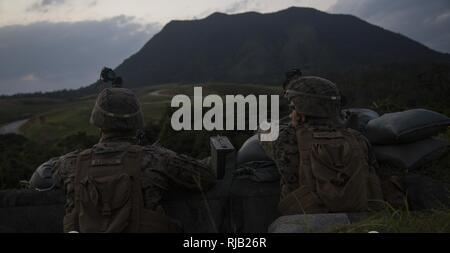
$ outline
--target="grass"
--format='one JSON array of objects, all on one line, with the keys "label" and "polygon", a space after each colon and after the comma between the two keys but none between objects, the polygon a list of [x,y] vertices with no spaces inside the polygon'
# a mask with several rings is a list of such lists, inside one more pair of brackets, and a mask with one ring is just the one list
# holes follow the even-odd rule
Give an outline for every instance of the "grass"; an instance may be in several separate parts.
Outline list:
[{"label": "grass", "polygon": [[[357,223],[336,228],[331,231],[341,233],[367,233],[371,231],[377,231],[383,233],[450,233],[450,209],[446,207],[436,209],[418,212],[413,212],[406,208],[402,210],[396,210],[392,208],[387,208],[381,212],[375,213]],[[450,152],[447,151],[443,156],[436,160],[429,166],[417,172],[444,183],[450,184]],[[439,138],[445,139],[450,141],[450,129],[440,135]]]},{"label": "grass", "polygon": [[[40,100],[36,99],[0,100],[0,103],[10,103],[10,113],[3,106],[0,112],[0,119],[3,119],[5,123],[18,119],[31,118],[31,120],[21,128],[25,136],[35,141],[42,142],[51,142],[79,132],[85,132],[90,135],[96,135],[99,131],[89,124],[89,117],[95,100],[95,96],[88,96],[75,101],[65,102],[58,100],[44,99]],[[166,113],[170,105],[171,97],[178,94],[193,95],[193,85],[181,85],[170,84],[158,86],[141,88],[134,91],[140,99],[146,124],[153,124],[160,121]],[[229,84],[214,84],[203,89],[203,95],[213,94],[226,95],[242,94],[244,95],[253,94],[257,95],[268,94],[279,94],[280,89],[274,86]],[[156,95],[152,92],[159,91],[164,96]]]},{"label": "grass", "polygon": [[[24,118],[32,118],[29,122],[22,127],[25,136],[36,142],[53,143],[63,139],[67,136],[74,135],[82,131],[90,135],[97,135],[99,130],[89,124],[89,118],[96,96],[92,96],[84,97],[77,100],[67,101],[46,98],[0,99],[0,125]],[[419,232],[450,232],[450,210],[445,208],[422,212],[412,212],[407,209],[397,210],[387,208],[386,210],[373,214],[357,223],[336,228],[331,231],[341,233],[366,233],[370,231],[377,231],[387,233],[393,233],[402,232],[406,233]],[[141,101],[146,124],[153,124],[161,120],[170,105],[171,96],[179,94],[193,95],[193,85],[181,85],[171,84],[158,86],[146,87],[135,90]],[[281,91],[279,87],[255,85],[219,84],[214,84],[203,89],[203,95],[214,94],[224,95],[241,94],[245,95],[252,94],[258,95],[263,94],[280,94]],[[450,183],[450,154],[448,153],[434,162],[424,173],[429,176],[440,181]],[[439,137],[450,141],[450,128],[447,132],[442,133]],[[198,148],[200,144],[194,141],[188,145]],[[168,96],[158,96],[153,93],[160,89],[162,94]]]},{"label": "grass", "polygon": [[50,110],[36,115],[29,120],[21,129],[25,136],[33,140],[41,142],[47,142],[79,132],[85,132],[89,134],[95,134],[99,131],[89,124],[89,118],[91,109],[95,100],[89,99],[64,104]]},{"label": "grass", "polygon": [[0,125],[6,124],[18,120],[25,119],[42,112],[51,110],[60,105],[65,103],[67,103],[61,100],[46,98],[31,98],[15,99],[10,98],[6,99],[0,99]]},{"label": "grass", "polygon": [[450,209],[445,209],[433,210],[422,212],[412,212],[408,210],[396,210],[390,209],[382,212],[376,213],[361,221],[350,225],[340,226],[328,232],[343,233],[367,233],[372,231],[376,231],[382,233],[450,233]]}]

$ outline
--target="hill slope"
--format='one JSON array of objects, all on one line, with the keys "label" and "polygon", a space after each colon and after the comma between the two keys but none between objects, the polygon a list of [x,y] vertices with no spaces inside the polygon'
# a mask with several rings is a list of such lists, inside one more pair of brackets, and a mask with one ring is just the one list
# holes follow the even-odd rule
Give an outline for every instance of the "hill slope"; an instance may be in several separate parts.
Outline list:
[{"label": "hill slope", "polygon": [[450,62],[449,55],[436,52],[406,37],[383,29],[350,15],[334,15],[307,8],[293,8],[278,12],[266,14],[250,13],[231,15],[215,13],[204,19],[191,21],[173,21],[168,24],[143,47],[139,52],[123,62],[117,69],[127,82],[134,86],[175,82],[209,82],[218,81],[264,83],[274,83],[279,81],[285,70],[294,66],[300,66],[310,72],[331,72],[391,64],[439,61]]}]

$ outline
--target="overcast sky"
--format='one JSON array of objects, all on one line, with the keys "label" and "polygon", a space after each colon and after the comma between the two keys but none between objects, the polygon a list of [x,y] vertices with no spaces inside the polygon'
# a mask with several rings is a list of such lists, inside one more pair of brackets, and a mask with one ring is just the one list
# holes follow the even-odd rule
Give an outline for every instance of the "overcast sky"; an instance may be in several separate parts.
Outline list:
[{"label": "overcast sky", "polygon": [[67,88],[76,88],[90,84],[97,79],[99,70],[105,65],[115,67],[132,54],[138,51],[164,24],[174,19],[196,19],[203,18],[214,12],[236,13],[248,11],[271,12],[294,6],[304,6],[335,13],[349,13],[393,31],[400,32],[436,50],[450,53],[450,0],[275,0],[115,0],[0,0],[0,94],[11,94],[21,92],[46,91]]}]

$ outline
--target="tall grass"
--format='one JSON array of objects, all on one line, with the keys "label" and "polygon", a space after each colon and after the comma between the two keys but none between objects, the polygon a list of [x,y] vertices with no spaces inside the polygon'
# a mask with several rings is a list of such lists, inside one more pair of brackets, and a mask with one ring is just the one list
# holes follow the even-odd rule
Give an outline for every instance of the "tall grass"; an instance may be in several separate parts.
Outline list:
[{"label": "tall grass", "polygon": [[402,210],[386,209],[384,211],[374,214],[359,222],[349,225],[341,226],[329,232],[346,233],[367,233],[372,231],[376,231],[382,233],[450,233],[450,209],[443,209],[420,212],[412,212],[407,209]]}]

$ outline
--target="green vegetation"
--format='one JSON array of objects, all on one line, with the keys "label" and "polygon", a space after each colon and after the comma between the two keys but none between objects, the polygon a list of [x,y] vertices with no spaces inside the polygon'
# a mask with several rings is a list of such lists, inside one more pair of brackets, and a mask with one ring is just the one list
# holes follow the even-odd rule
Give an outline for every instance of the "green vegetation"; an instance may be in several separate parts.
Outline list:
[{"label": "green vegetation", "polygon": [[408,210],[390,210],[392,209],[372,215],[361,221],[354,224],[339,227],[329,232],[348,233],[367,233],[372,231],[376,231],[382,233],[450,233],[450,210],[446,209],[438,210],[432,210],[425,212],[412,212]]},{"label": "green vegetation", "polygon": [[92,111],[93,101],[89,100],[75,103],[71,103],[52,110],[49,112],[41,114],[39,116],[31,118],[21,129],[24,133],[26,137],[39,142],[51,142],[79,132],[85,132],[92,135],[97,134],[98,130],[91,126],[89,122],[90,111]]},{"label": "green vegetation", "polygon": [[[0,167],[0,189],[16,188],[20,187],[19,180],[27,180],[38,166],[52,157],[60,156],[77,149],[84,149],[90,147],[98,141],[99,130],[89,123],[90,113],[95,102],[95,96],[85,96],[77,99],[72,98],[67,101],[56,98],[40,98],[35,95],[27,97],[0,98],[0,105],[7,105],[0,108],[0,117],[2,124],[19,119],[31,118],[21,129],[25,136],[11,135],[0,136],[0,152],[2,156]],[[220,134],[229,136],[235,146],[239,147],[253,133],[249,132],[207,132],[201,131],[175,132],[171,129],[169,116],[171,112],[170,100],[173,95],[180,94],[192,95],[193,91],[193,85],[164,85],[134,90],[141,100],[146,124],[145,135],[145,142],[149,144],[159,141],[163,145],[178,152],[201,158],[206,157],[209,153],[209,137]],[[213,94],[253,94],[255,90],[260,94],[274,94],[279,93],[278,87],[251,85],[216,84],[204,89],[204,95]]]},{"label": "green vegetation", "polygon": [[[50,158],[60,156],[77,149],[84,149],[90,147],[98,141],[98,130],[89,124],[90,112],[95,100],[95,95],[66,101],[55,98],[36,98],[38,97],[0,99],[0,104],[7,104],[12,107],[0,109],[0,118],[5,124],[9,120],[15,120],[23,118],[30,118],[29,122],[21,128],[25,136],[9,135],[0,136],[0,189],[20,188],[20,181],[29,179],[33,171],[42,163]],[[170,100],[173,95],[180,94],[193,95],[193,85],[172,85],[142,88],[135,90],[141,100],[146,123],[145,136],[145,143],[151,144],[157,141],[162,145],[177,152],[193,156],[200,159],[209,155],[209,137],[216,135],[227,135],[236,147],[240,147],[247,138],[254,134],[250,131],[219,132],[193,131],[174,132],[170,125],[170,116],[173,110],[170,106]],[[411,212],[407,209],[401,210],[388,209],[384,211],[376,213],[357,223],[347,226],[339,227],[330,232],[357,232],[366,233],[370,231],[389,232],[450,232],[450,211],[446,209],[441,209],[424,212]],[[216,84],[203,89],[204,95],[213,94],[280,94],[281,89],[277,86],[221,84]],[[441,157],[427,167],[415,172],[443,182],[450,183],[450,152]],[[405,103],[401,103],[389,96],[381,97],[367,106],[383,113],[406,109],[410,106]],[[427,107],[447,113],[445,102],[433,101]],[[446,132],[441,134],[440,138],[450,140],[450,129]],[[351,105],[358,105],[358,101],[349,96]],[[405,171],[397,171],[404,175]],[[396,168],[390,168],[391,173]],[[11,114],[18,114],[17,118]]]},{"label": "green vegetation", "polygon": [[[22,109],[31,119],[21,129],[25,136],[36,142],[45,143],[52,143],[62,138],[81,132],[85,132],[89,135],[98,135],[98,129],[89,124],[90,113],[95,102],[95,97],[91,96],[63,103],[61,102],[55,106],[55,105],[43,103],[42,106],[35,106],[32,111],[27,111],[26,108]],[[146,125],[161,125],[170,107],[171,96],[179,94],[193,95],[193,85],[164,85],[155,87],[136,89],[135,91],[140,99]],[[204,86],[204,96],[211,94],[227,95],[240,94],[246,95],[251,94],[280,94],[280,88],[271,86],[224,84],[219,83],[209,86]],[[191,133],[186,135],[193,135]]]},{"label": "green vegetation", "polygon": [[12,122],[13,121],[24,119],[31,117],[42,112],[50,110],[64,103],[63,100],[47,98],[7,98],[3,99],[0,99],[0,125]]},{"label": "green vegetation", "polygon": [[29,140],[24,137],[16,135],[1,135],[0,138],[0,189],[16,188],[20,187],[19,182],[21,180],[28,179],[34,171],[38,165],[50,158],[54,155],[53,151],[48,149],[44,149],[36,143]]},{"label": "green vegetation", "polygon": [[28,180],[39,165],[53,157],[56,157],[77,149],[84,149],[90,147],[98,141],[98,138],[81,133],[78,133],[72,136],[69,136],[51,145],[46,145],[32,141],[22,136],[12,134],[6,135],[0,135],[0,190],[15,188],[21,188],[20,181],[23,180]]}]

